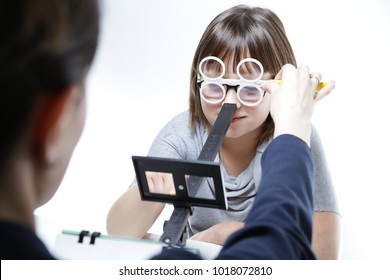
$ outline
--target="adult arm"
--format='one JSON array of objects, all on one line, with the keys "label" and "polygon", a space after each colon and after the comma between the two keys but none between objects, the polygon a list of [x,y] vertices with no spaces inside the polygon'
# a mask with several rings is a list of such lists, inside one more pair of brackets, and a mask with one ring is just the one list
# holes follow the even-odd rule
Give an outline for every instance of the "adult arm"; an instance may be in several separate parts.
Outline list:
[{"label": "adult arm", "polygon": [[312,224],[313,216],[313,173],[314,166],[311,152],[309,148],[303,141],[292,135],[282,135],[274,139],[267,148],[262,158],[263,176],[260,185],[259,192],[254,202],[244,227],[235,233],[228,239],[217,259],[314,259],[315,256],[311,249]]}]

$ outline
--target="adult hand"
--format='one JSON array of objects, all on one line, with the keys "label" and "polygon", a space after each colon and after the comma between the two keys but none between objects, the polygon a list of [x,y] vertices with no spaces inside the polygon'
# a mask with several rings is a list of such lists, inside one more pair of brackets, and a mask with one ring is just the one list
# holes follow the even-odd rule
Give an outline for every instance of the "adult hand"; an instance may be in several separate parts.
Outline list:
[{"label": "adult hand", "polygon": [[327,95],[334,89],[335,85],[334,81],[329,81],[325,87],[318,91],[317,88],[321,80],[321,75],[317,73],[310,74],[308,66],[301,66],[297,68],[290,64],[286,64],[276,76],[275,80],[283,80],[280,86],[275,82],[270,81],[262,86],[264,90],[271,94],[271,99],[270,112],[275,124],[274,138],[282,134],[291,134],[300,138],[309,145],[310,143],[310,122],[314,109],[315,104]]}]

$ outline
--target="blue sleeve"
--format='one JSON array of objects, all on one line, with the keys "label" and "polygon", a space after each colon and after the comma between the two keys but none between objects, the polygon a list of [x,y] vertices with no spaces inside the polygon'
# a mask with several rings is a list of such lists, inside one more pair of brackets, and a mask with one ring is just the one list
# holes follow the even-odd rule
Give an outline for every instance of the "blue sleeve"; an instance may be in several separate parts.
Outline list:
[{"label": "blue sleeve", "polygon": [[291,135],[283,135],[274,139],[265,151],[261,161],[263,172],[259,190],[244,227],[229,238],[220,253],[217,259],[316,259],[311,249],[311,242],[313,218],[313,193],[314,167],[312,154],[306,143]]},{"label": "blue sleeve", "polygon": [[195,254],[184,249],[178,248],[164,248],[161,253],[151,258],[151,260],[178,260],[182,259],[183,260],[201,260],[201,258],[199,254]]}]

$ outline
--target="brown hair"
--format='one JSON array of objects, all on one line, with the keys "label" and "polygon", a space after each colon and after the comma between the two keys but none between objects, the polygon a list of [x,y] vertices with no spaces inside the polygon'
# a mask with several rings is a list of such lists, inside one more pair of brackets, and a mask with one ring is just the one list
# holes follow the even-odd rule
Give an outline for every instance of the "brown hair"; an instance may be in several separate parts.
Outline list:
[{"label": "brown hair", "polygon": [[[244,5],[238,5],[227,10],[218,15],[207,27],[196,49],[192,64],[190,82],[190,95],[189,99],[190,109],[190,127],[193,128],[197,120],[201,122],[205,127],[209,129],[210,125],[205,117],[200,104],[199,88],[197,84],[198,72],[198,65],[203,58],[209,56],[216,56],[223,60],[233,58],[233,65],[237,65],[240,60],[248,55],[260,61],[264,67],[264,72],[269,72],[273,77],[277,74],[284,64],[290,63],[296,65],[295,57],[291,46],[286,35],[283,24],[274,12],[268,9],[257,7],[251,7]],[[261,138],[264,139],[272,136],[274,128],[274,124],[270,114],[266,121],[264,132]]]},{"label": "brown hair", "polygon": [[0,5],[0,97],[0,130],[2,134],[0,141],[0,172],[7,156],[24,128],[39,94],[48,93],[54,93],[71,85],[82,83],[86,73],[94,57],[98,42],[99,26],[99,9],[97,0],[21,0],[12,1],[1,0]]}]

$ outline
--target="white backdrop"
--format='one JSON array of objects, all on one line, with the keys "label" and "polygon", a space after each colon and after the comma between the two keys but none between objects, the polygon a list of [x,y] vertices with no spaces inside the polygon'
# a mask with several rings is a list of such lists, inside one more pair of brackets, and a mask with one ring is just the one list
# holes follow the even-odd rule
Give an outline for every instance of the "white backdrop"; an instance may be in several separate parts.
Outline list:
[{"label": "white backdrop", "polygon": [[220,12],[238,3],[244,3],[270,8],[282,19],[299,64],[306,64],[314,71],[321,71],[324,80],[335,79],[337,89],[318,106],[313,120],[322,138],[338,196],[343,218],[343,259],[370,259],[389,258],[389,187],[390,160],[388,127],[387,123],[390,118],[389,78],[390,48],[390,2],[386,0],[323,0],[319,1],[263,0],[254,1],[212,0],[167,0],[163,1],[153,0],[104,0],[101,43],[88,82],[88,117],[84,133],[75,152],[67,173],[58,192],[51,201],[37,210],[39,232],[50,245],[54,228],[99,230],[105,232],[106,215],[111,205],[128,187],[134,176],[131,155],[145,155],[155,136],[165,123],[188,106],[189,70],[196,46],[206,26]]}]

